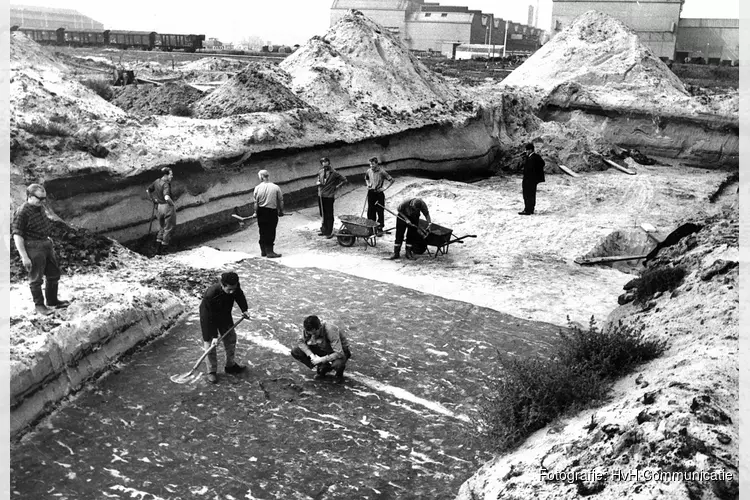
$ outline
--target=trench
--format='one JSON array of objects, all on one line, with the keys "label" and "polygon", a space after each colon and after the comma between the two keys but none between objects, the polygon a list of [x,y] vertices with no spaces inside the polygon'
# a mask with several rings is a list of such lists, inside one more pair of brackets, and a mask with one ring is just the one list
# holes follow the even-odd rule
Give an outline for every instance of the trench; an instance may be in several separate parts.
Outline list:
[{"label": "trench", "polygon": [[[186,315],[166,334],[118,364],[117,368],[77,394],[11,447],[11,488],[14,498],[194,498],[453,498],[461,485],[491,454],[475,439],[476,409],[487,389],[487,376],[494,368],[498,351],[517,357],[545,353],[557,343],[559,326],[516,318],[495,311],[333,271],[285,268],[265,259],[249,259],[235,266],[250,303],[251,319],[238,326],[238,358],[250,368],[237,376],[223,374],[223,348],[219,352],[219,384],[210,386],[201,376],[184,385],[173,383],[169,377],[189,371],[202,351],[197,310]],[[313,379],[312,372],[291,358],[288,350],[296,342],[302,318],[313,313],[345,329],[353,352],[344,382]]]}]

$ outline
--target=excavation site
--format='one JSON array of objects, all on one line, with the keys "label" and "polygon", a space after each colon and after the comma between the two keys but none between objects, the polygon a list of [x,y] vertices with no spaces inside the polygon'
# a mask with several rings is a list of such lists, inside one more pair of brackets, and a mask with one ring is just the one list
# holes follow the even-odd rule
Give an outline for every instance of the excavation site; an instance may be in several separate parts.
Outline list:
[{"label": "excavation site", "polygon": [[[686,84],[622,22],[594,10],[583,15],[502,78],[467,78],[439,72],[409,51],[398,37],[355,9],[284,58],[272,61],[193,54],[161,63],[157,53],[42,46],[20,32],[10,33],[11,229],[6,243],[10,256],[10,498],[101,499],[373,499],[620,498],[735,499],[739,492],[739,92],[729,86],[701,87]],[[37,307],[24,259],[17,250],[21,208],[41,203],[51,222],[51,238],[61,273],[58,296],[68,307]],[[236,273],[248,307],[233,305],[236,374],[219,340],[214,382],[207,367],[201,302],[208,289],[223,290],[225,273]],[[311,315],[339,328],[351,351],[341,376],[312,369],[293,357]],[[273,243],[264,243],[267,213],[253,202],[265,171],[284,196]],[[157,216],[167,201],[154,204],[148,189],[169,167],[176,225],[167,245]],[[368,212],[368,173],[374,157],[391,177],[384,192],[382,233]],[[545,164],[531,213],[523,200],[529,143]],[[422,239],[398,232],[412,224],[399,206],[412,198],[422,200],[432,224],[421,214]],[[318,196],[323,157],[345,179],[332,197]],[[134,85],[110,85],[114,60],[126,61],[138,80]],[[628,470],[668,472],[648,481],[612,477]],[[324,228],[325,199],[333,205],[333,230]]]}]

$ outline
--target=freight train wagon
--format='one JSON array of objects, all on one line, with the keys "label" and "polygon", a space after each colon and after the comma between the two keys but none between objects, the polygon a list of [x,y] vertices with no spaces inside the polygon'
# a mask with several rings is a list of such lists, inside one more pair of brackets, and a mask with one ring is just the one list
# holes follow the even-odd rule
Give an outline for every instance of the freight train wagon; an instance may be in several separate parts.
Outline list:
[{"label": "freight train wagon", "polygon": [[20,31],[24,33],[30,38],[38,43],[48,45],[89,46],[110,46],[124,49],[157,50],[168,51],[179,50],[189,52],[194,52],[201,47],[206,35],[184,34],[161,34],[154,32],[143,31],[109,30],[102,31],[92,30],[67,30],[63,28],[54,29],[32,28],[13,26],[10,31]]}]

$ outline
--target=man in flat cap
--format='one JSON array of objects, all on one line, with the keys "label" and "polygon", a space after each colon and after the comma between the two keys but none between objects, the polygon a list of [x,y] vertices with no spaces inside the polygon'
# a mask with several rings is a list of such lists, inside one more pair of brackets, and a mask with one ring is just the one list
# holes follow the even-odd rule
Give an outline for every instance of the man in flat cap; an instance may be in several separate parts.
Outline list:
[{"label": "man in flat cap", "polygon": [[318,172],[317,183],[318,193],[322,206],[323,221],[319,235],[328,238],[333,238],[334,210],[334,202],[337,190],[349,181],[344,176],[340,174],[332,168],[329,158],[325,157],[319,159],[322,167]]}]

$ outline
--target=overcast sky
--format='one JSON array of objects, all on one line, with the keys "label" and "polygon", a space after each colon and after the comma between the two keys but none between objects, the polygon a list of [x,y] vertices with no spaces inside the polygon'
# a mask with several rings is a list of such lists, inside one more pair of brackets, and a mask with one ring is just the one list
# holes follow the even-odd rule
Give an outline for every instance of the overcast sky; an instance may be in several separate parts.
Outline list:
[{"label": "overcast sky", "polygon": [[[200,2],[167,2],[156,0],[129,0],[115,1],[89,0],[11,0],[12,5],[36,5],[59,8],[71,8],[104,24],[105,28],[155,31],[166,33],[195,33],[217,38],[224,42],[236,42],[248,36],[254,35],[276,44],[288,44],[303,43],[313,35],[322,34],[329,28],[330,10],[333,0],[212,0]],[[529,5],[537,6],[537,0],[506,1],[498,0],[438,0],[438,4],[465,6],[518,22],[526,23]],[[696,18],[739,18],[739,0],[685,0],[681,17]],[[552,0],[539,0],[539,27],[548,31],[550,25]]]}]

